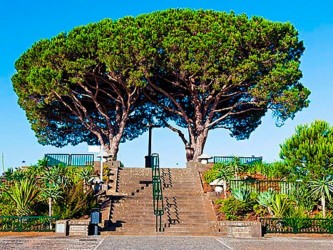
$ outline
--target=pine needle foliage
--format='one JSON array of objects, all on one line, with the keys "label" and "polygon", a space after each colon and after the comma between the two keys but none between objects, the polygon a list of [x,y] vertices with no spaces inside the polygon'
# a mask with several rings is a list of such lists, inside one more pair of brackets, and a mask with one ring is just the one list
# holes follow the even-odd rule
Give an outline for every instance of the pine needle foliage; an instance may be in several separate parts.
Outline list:
[{"label": "pine needle foliage", "polygon": [[333,128],[327,121],[317,120],[312,123],[297,126],[295,134],[285,141],[281,146],[280,156],[292,170],[294,178],[305,180],[315,180],[322,179],[329,175],[333,175]]}]

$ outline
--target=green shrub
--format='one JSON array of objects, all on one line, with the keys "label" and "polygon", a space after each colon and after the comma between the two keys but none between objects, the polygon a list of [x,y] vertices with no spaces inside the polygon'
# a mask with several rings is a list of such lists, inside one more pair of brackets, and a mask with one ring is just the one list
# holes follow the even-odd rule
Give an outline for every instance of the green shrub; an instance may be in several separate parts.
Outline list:
[{"label": "green shrub", "polygon": [[293,208],[289,210],[286,216],[292,218],[308,218],[309,216],[308,217],[308,212],[304,207],[294,206]]},{"label": "green shrub", "polygon": [[254,162],[254,163],[247,165],[246,170],[247,173],[251,175],[258,174],[256,173],[264,174],[266,164],[262,162]]},{"label": "green shrub", "polygon": [[290,173],[290,168],[282,161],[277,161],[272,163],[256,162],[246,167],[246,172],[251,175],[256,174],[261,174],[266,176],[267,178],[276,179],[288,177]]},{"label": "green shrub", "polygon": [[291,227],[293,230],[293,232],[298,232],[299,230],[299,229],[311,227],[312,224],[311,221],[304,217],[288,217],[283,219],[283,225],[289,227]]},{"label": "green shrub", "polygon": [[230,214],[225,214],[226,220],[237,220],[240,218],[238,216]]},{"label": "green shrub", "polygon": [[227,168],[227,164],[223,163],[215,163],[212,168],[204,173],[203,176],[204,181],[209,184],[210,183],[215,180],[219,178],[221,178],[221,172],[222,170]]},{"label": "green shrub", "polygon": [[267,208],[259,204],[256,204],[253,206],[253,210],[257,216],[262,217],[264,217],[267,213]]},{"label": "green shrub", "polygon": [[267,164],[267,170],[266,175],[268,178],[272,178],[277,179],[288,177],[290,173],[290,169],[286,164],[285,162],[281,161],[277,161],[269,164]]},{"label": "green shrub", "polygon": [[214,204],[219,205],[223,204],[224,199],[216,199],[214,202]]},{"label": "green shrub", "polygon": [[311,227],[312,223],[310,219],[309,221],[308,211],[307,211],[302,207],[298,207],[296,206],[289,210],[285,216],[284,223],[285,225],[290,227],[294,229],[292,230],[299,230],[299,229]]},{"label": "green shrub", "polygon": [[15,202],[10,197],[7,193],[3,192],[2,192],[0,196],[0,215],[5,216],[15,215],[15,209],[14,209],[16,206]]},{"label": "green shrub", "polygon": [[86,193],[83,189],[83,183],[84,182],[80,181],[71,188],[65,188],[63,195],[63,199],[55,204],[54,209],[54,215],[62,219],[74,218],[78,218],[84,215],[89,213],[92,208],[96,206],[96,201],[93,196],[93,192],[94,191],[90,190]]},{"label": "green shrub", "polygon": [[323,220],[318,220],[316,223],[319,227],[325,229],[331,234],[333,233],[333,226],[332,228],[333,222],[333,216],[331,212],[328,212],[326,215],[326,216],[324,219],[322,213],[319,213],[315,215],[315,219],[321,219]]},{"label": "green shrub", "polygon": [[311,193],[309,189],[305,184],[299,183],[300,184],[296,188],[292,190],[290,197],[297,205],[299,207],[305,208],[303,209],[308,212],[312,212],[312,211],[314,207],[317,203],[315,200],[314,196]]},{"label": "green shrub", "polygon": [[252,208],[251,203],[240,201],[234,198],[235,197],[230,197],[230,198],[223,200],[222,206],[221,206],[219,210],[225,215],[227,219],[237,219],[241,216],[243,216],[247,213],[250,212]]}]

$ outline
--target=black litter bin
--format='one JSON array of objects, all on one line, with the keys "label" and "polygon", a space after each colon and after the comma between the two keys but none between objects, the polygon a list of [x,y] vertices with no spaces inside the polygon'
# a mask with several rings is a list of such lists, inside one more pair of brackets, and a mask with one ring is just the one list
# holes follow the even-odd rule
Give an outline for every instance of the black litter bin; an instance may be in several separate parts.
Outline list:
[{"label": "black litter bin", "polygon": [[94,231],[93,229],[93,235],[98,235],[98,224],[101,223],[101,214],[99,209],[98,208],[94,208],[90,214],[90,222],[93,227]]},{"label": "black litter bin", "polygon": [[145,156],[145,168],[151,168],[152,166],[151,162],[152,156],[148,155],[149,156]]}]

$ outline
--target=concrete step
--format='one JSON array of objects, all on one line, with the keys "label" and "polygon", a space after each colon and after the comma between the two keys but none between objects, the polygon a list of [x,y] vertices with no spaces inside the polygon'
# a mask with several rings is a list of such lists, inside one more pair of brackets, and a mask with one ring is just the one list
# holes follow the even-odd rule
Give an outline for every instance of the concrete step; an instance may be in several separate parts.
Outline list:
[{"label": "concrete step", "polygon": [[[207,207],[210,208],[211,204],[208,206],[206,201],[203,197],[203,192],[198,173],[195,169],[161,169],[162,182],[167,185],[163,190],[165,213],[162,219],[164,225],[169,225],[169,219],[178,219],[179,223],[170,225],[163,233],[171,235],[202,234],[210,229],[207,223]],[[155,217],[153,213],[152,188],[152,184],[146,185],[141,182],[151,183],[151,169],[125,168],[119,171],[118,180],[118,191],[127,195],[117,203],[113,203],[111,213],[111,222],[122,221],[122,227],[112,227],[111,234],[127,235],[136,234],[156,234],[155,229]],[[170,206],[166,207],[169,202]]]},{"label": "concrete step", "polygon": [[120,227],[117,226],[116,230],[118,231],[123,230],[132,229],[141,230],[146,229],[151,230],[149,229],[154,229],[156,225],[155,222],[143,223],[128,222],[126,223],[122,223]]},{"label": "concrete step", "polygon": [[155,217],[152,211],[149,215],[141,216],[137,215],[129,214],[120,213],[112,214],[112,219],[115,220],[118,218],[119,220],[124,221],[132,220],[139,221],[155,221]]}]

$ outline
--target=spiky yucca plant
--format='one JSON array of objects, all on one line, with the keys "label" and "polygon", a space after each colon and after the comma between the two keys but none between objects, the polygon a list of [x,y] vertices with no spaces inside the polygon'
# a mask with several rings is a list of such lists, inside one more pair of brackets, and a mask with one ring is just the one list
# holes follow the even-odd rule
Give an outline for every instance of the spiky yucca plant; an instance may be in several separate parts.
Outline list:
[{"label": "spiky yucca plant", "polygon": [[324,179],[311,181],[309,183],[309,187],[311,191],[312,194],[317,197],[320,197],[321,202],[322,206],[323,218],[327,217],[326,216],[326,196],[330,202],[332,198],[331,194],[333,191],[333,181],[331,176],[327,176],[325,177],[322,178]]},{"label": "spiky yucca plant", "polygon": [[32,213],[32,206],[36,200],[37,196],[38,198],[39,191],[34,180],[28,179],[21,179],[23,180],[16,181],[15,180],[14,185],[5,190],[5,191],[11,199],[15,202],[16,206],[16,215],[20,216],[27,215],[31,215]]}]

